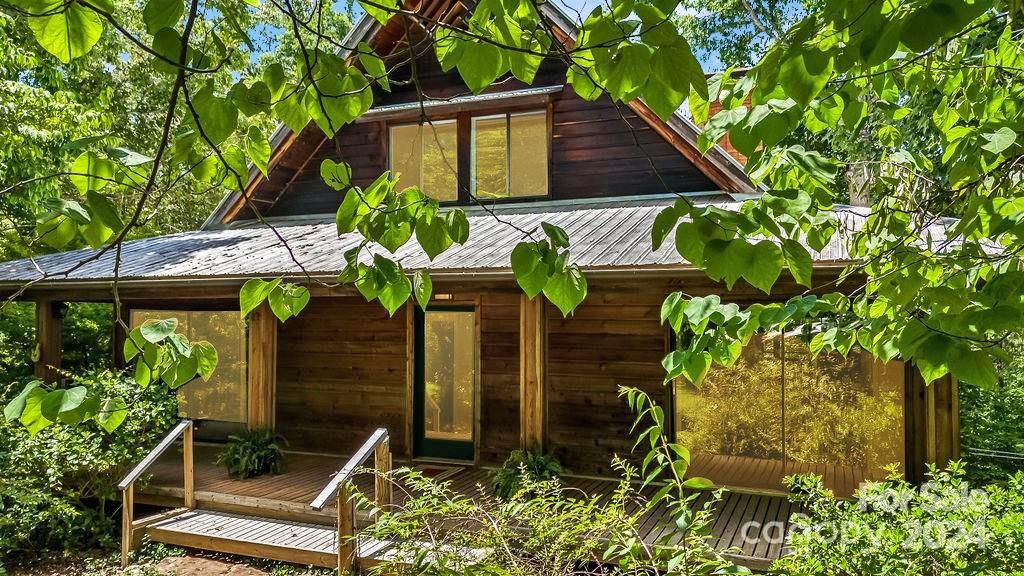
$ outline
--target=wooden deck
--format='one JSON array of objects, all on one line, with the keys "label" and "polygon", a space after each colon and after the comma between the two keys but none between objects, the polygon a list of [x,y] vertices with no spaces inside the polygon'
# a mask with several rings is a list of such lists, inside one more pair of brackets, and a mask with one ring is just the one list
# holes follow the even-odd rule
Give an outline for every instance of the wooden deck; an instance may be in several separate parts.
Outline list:
[{"label": "wooden deck", "polygon": [[[255,549],[268,558],[294,558],[296,549],[305,563],[332,567],[336,561],[336,511],[333,507],[318,512],[308,505],[345,461],[344,457],[288,453],[283,474],[240,480],[229,477],[223,467],[214,464],[218,447],[198,445],[194,469],[197,509],[152,527],[164,542],[185,545],[197,538],[221,539],[219,543],[256,538],[238,553],[246,554]],[[727,492],[717,507],[710,538],[718,549],[734,549],[733,560],[755,569],[764,569],[783,553],[783,535],[791,515],[799,510],[799,505],[790,503],[784,495]],[[179,507],[182,502],[182,470],[180,453],[171,450],[152,467],[150,480],[137,491],[136,503]],[[452,490],[470,495],[488,489],[493,471],[487,468],[416,464],[426,474],[451,482]],[[674,531],[674,522],[662,505],[646,514],[641,523],[641,534],[650,543]],[[593,496],[610,494],[617,484],[616,480],[567,476],[566,484]],[[388,549],[385,543],[360,543],[360,562],[372,561],[374,554]],[[356,485],[365,493],[372,493],[372,477],[356,477]],[[710,497],[710,492],[702,492],[695,504],[701,507]],[[274,554],[284,547],[293,550],[291,555]],[[394,493],[396,504],[401,502],[401,490]],[[249,516],[256,523],[239,520]],[[244,528],[247,534],[233,533]]]},{"label": "wooden deck", "polygon": [[695,453],[687,474],[709,478],[719,486],[738,489],[785,492],[786,488],[780,480],[786,476],[797,474],[812,474],[821,476],[826,487],[842,498],[849,498],[867,479],[868,473],[862,468],[832,464],[810,464],[791,462],[784,463],[780,460],[735,456]]}]

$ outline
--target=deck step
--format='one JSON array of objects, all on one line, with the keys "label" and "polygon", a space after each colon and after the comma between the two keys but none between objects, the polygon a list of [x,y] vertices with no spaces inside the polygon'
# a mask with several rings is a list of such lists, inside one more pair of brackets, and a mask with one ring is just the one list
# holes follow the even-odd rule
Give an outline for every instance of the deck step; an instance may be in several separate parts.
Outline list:
[{"label": "deck step", "polygon": [[[146,526],[143,530],[150,540],[184,547],[330,568],[338,566],[337,546],[338,534],[335,528],[317,524],[265,518],[208,510],[189,510]],[[359,566],[367,566],[375,563],[391,548],[391,544],[360,536],[358,540],[357,553]]]}]

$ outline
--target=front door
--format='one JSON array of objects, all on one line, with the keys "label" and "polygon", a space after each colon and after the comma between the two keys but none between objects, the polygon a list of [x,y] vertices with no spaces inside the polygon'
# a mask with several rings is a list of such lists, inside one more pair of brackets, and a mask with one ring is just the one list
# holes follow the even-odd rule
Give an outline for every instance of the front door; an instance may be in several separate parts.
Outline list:
[{"label": "front door", "polygon": [[416,353],[414,399],[414,451],[416,456],[470,461],[474,459],[477,371],[477,334],[474,308],[463,306],[438,306],[422,311],[416,308]]}]

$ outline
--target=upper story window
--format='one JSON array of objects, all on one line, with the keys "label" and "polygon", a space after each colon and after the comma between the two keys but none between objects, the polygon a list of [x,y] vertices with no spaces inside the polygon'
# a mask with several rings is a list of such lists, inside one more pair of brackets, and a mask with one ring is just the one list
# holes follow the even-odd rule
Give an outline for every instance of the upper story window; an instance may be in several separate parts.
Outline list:
[{"label": "upper story window", "polygon": [[392,126],[389,133],[390,147],[390,165],[392,170],[400,174],[397,186],[398,190],[413,186],[419,187],[425,194],[443,202],[458,200],[458,183],[457,170],[458,165],[457,124],[455,120],[443,120],[430,123]]},{"label": "upper story window", "polygon": [[[484,200],[548,196],[548,142],[547,111],[539,111],[472,116],[464,112],[458,119],[438,120],[422,124],[392,125],[389,130],[389,162],[391,170],[399,174],[398,190],[417,185],[426,195],[443,202],[469,201],[469,194]],[[460,142],[459,133],[466,135]],[[468,163],[459,161],[468,157]],[[460,182],[465,182],[460,192]]]},{"label": "upper story window", "polygon": [[472,119],[471,174],[471,191],[474,196],[483,199],[492,199],[543,196],[548,195],[548,156],[547,117],[544,111],[523,113],[508,113],[495,116],[476,117]]}]

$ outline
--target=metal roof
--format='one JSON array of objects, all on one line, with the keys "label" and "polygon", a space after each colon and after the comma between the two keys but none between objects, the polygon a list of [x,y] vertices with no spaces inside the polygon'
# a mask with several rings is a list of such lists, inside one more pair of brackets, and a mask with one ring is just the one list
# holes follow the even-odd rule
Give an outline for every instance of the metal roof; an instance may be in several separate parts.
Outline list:
[{"label": "metal roof", "polygon": [[[512,248],[523,239],[522,229],[538,231],[543,220],[564,228],[571,240],[571,260],[586,270],[681,270],[689,267],[668,240],[657,252],[651,249],[651,231],[655,215],[676,198],[656,198],[593,202],[543,202],[497,207],[496,217],[481,209],[467,210],[471,233],[465,245],[454,245],[432,262],[413,240],[392,255],[376,244],[371,249],[399,260],[407,271],[426,268],[436,273],[509,273]],[[342,252],[357,245],[361,238],[356,232],[338,238],[333,218],[321,216],[292,218],[267,226],[250,223],[231,228],[197,231],[130,241],[123,244],[119,277],[126,280],[169,279],[213,279],[310,275],[323,277],[337,275],[343,266]],[[72,281],[103,281],[113,278],[114,250],[66,275],[65,271],[96,252],[84,249],[0,263],[0,283],[9,285],[39,280],[46,273],[45,284]],[[866,217],[866,208],[843,208],[836,213],[841,229],[821,252],[811,252],[819,266],[848,264],[847,239]],[[930,228],[927,240],[938,243],[945,239],[944,225]],[[741,202],[709,202],[723,209],[739,209]]]}]

